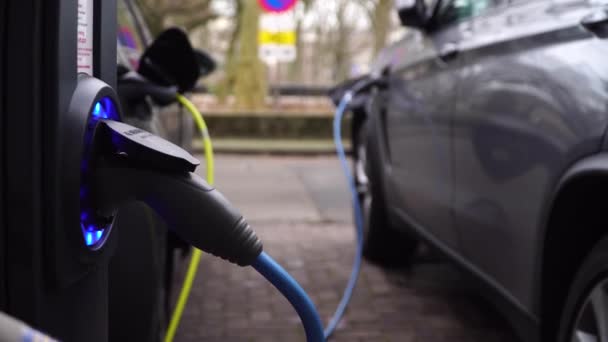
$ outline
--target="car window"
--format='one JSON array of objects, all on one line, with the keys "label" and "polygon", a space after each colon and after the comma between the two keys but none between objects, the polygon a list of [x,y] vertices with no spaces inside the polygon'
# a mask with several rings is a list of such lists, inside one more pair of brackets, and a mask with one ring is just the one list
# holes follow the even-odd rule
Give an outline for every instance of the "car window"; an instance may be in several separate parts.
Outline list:
[{"label": "car window", "polygon": [[449,0],[442,2],[441,7],[438,11],[437,23],[442,26],[467,19],[478,15],[489,9],[496,8],[507,3],[507,0]]},{"label": "car window", "polygon": [[117,4],[118,16],[117,40],[118,48],[118,63],[136,70],[138,65],[140,56],[145,46],[137,28],[135,19],[124,0],[120,0]]}]

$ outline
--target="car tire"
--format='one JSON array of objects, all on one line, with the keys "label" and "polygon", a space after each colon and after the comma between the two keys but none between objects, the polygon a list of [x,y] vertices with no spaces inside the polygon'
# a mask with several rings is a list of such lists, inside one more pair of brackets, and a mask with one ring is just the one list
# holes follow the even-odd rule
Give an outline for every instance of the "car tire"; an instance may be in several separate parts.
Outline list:
[{"label": "car tire", "polygon": [[418,239],[395,229],[391,225],[388,218],[388,214],[383,192],[380,181],[380,174],[378,170],[380,163],[373,145],[374,141],[369,129],[369,122],[365,120],[354,126],[353,137],[353,166],[355,182],[362,211],[363,219],[364,242],[363,249],[364,257],[371,262],[388,267],[402,267],[410,265],[418,245]]},{"label": "car tire", "polygon": [[[594,341],[602,342],[608,340],[608,237],[605,237],[595,246],[584,260],[575,277],[569,290],[560,321],[557,338],[557,342]],[[598,323],[597,316],[603,316],[603,320]],[[601,330],[602,338],[598,337]]]}]

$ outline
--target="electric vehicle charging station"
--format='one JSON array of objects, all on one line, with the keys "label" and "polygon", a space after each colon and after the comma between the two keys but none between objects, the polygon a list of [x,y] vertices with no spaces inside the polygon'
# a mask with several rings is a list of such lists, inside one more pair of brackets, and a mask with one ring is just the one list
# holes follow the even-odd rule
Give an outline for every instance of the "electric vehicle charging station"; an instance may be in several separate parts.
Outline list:
[{"label": "electric vehicle charging station", "polygon": [[[24,183],[43,187],[46,191],[34,191],[31,198],[24,198],[28,205],[11,206],[7,201],[11,215],[6,215],[6,221],[31,226],[31,231],[15,233],[7,226],[5,245],[20,243],[24,262],[13,263],[17,255],[7,254],[5,262],[10,266],[3,273],[7,290],[2,293],[2,310],[65,340],[107,340],[107,326],[108,260],[117,242],[110,223],[89,221],[94,214],[78,207],[87,201],[89,189],[83,186],[79,173],[87,168],[86,160],[79,161],[90,140],[86,137],[82,146],[83,133],[90,138],[91,132],[86,132],[87,121],[92,118],[119,119],[118,100],[112,90],[94,78],[82,76],[81,71],[111,85],[115,85],[116,9],[114,1],[58,1],[54,3],[30,2],[10,2],[2,5],[2,19],[12,17],[21,20],[9,22],[2,20],[3,32],[7,32],[8,40],[2,44],[3,58],[8,61],[3,65],[18,66],[26,73],[19,75],[9,73],[9,84],[19,83],[23,85],[20,89],[16,87],[7,95],[6,112],[12,114],[18,106],[32,115],[18,117],[14,114],[5,126],[22,132],[28,124],[36,125],[19,136],[9,137],[7,149],[26,152],[29,146],[33,153],[27,163],[16,164],[8,154],[2,164],[19,165],[21,170],[8,169],[8,179],[20,172],[24,179],[28,170],[40,170],[39,165],[44,165],[45,172],[28,175],[38,181],[23,179]],[[44,199],[45,194],[65,191],[60,198]],[[16,240],[20,235],[33,237],[23,244]],[[45,151],[40,154],[41,139],[45,139]],[[21,216],[37,219],[29,223],[26,219],[16,220]],[[33,105],[34,111],[29,111],[25,103]],[[47,201],[52,207],[39,205]],[[13,264],[24,266],[13,270]],[[40,88],[40,94],[32,93]],[[63,227],[79,227],[74,230]]]}]

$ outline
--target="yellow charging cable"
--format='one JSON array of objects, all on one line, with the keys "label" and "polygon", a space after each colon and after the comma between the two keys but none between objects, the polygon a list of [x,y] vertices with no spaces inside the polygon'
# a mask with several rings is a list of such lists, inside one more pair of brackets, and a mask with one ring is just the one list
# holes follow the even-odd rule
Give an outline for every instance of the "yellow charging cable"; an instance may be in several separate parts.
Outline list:
[{"label": "yellow charging cable", "polygon": [[177,99],[192,115],[195,122],[202,136],[206,161],[207,173],[207,181],[210,185],[214,185],[214,163],[213,150],[207,126],[201,114],[192,102],[182,95],[178,93]]},{"label": "yellow charging cable", "polygon": [[[196,275],[202,252],[195,247],[188,268],[178,299],[177,303],[172,315],[164,340],[164,342],[172,342],[179,324],[192,287],[193,282]],[[191,101],[184,96],[178,93],[177,98],[178,102],[184,106],[192,115],[195,122],[202,136],[203,143],[206,162],[207,177],[207,181],[210,185],[214,185],[214,161],[212,145],[207,126],[201,114]]]}]

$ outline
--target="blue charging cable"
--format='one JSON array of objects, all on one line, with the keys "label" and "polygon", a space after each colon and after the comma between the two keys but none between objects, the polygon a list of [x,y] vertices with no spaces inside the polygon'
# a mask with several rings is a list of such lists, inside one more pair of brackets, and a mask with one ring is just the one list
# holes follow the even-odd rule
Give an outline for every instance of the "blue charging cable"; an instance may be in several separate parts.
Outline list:
[{"label": "blue charging cable", "polygon": [[323,330],[322,322],[313,302],[302,288],[280,265],[264,252],[259,255],[252,266],[282,293],[292,305],[298,314],[303,324],[308,342],[319,342],[326,341],[335,330],[343,315],[350,300],[360,272],[362,258],[363,236],[363,218],[356,188],[346,157],[341,137],[341,125],[343,117],[349,103],[353,97],[353,92],[347,92],[343,97],[336,111],[333,123],[334,138],[337,154],[351,191],[356,227],[356,249],[354,263],[349,280],[339,304],[327,327]]},{"label": "blue charging cable", "polygon": [[322,323],[314,304],[299,284],[275,261],[266,253],[262,252],[255,261],[252,266],[281,292],[288,300],[292,305],[298,314],[303,324],[308,342],[321,342],[325,340]]},{"label": "blue charging cable", "polygon": [[354,210],[354,215],[356,230],[356,248],[354,261],[350,277],[340,302],[336,310],[324,332],[325,338],[328,339],[332,335],[341,319],[352,296],[360,271],[362,258],[363,240],[363,221],[362,212],[355,183],[347,160],[342,142],[341,127],[342,120],[348,105],[353,97],[353,92],[349,90],[342,98],[334,116],[333,127],[334,140],[337,154],[351,192],[351,198]]},{"label": "blue charging cable", "polygon": [[[341,122],[355,91],[348,91],[342,98],[336,110],[333,123],[333,132],[336,151],[351,192],[356,229],[356,246],[355,257],[350,277],[338,306],[324,332],[323,327],[317,311],[313,303],[299,284],[277,263],[270,256],[263,252],[258,257],[252,266],[278,289],[289,301],[293,306],[301,319],[309,342],[325,341],[333,334],[343,316],[352,296],[360,271],[362,258],[363,236],[363,218],[355,183],[347,161],[341,135]],[[361,85],[357,83],[354,88]],[[212,162],[208,165],[213,166]],[[210,183],[214,182],[211,178]]]}]

